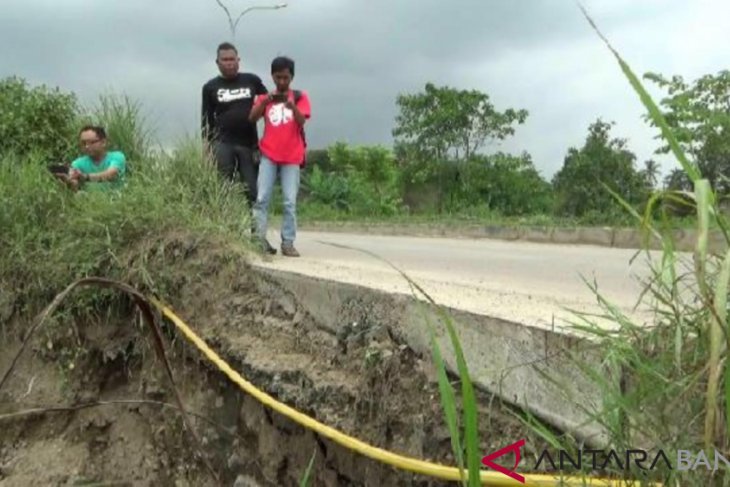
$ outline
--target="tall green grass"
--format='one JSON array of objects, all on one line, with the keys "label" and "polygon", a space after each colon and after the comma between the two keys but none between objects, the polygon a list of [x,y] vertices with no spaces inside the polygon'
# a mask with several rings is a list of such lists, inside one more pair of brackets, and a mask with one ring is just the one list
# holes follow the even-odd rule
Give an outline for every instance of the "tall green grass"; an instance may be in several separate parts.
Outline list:
[{"label": "tall green grass", "polygon": [[98,113],[87,116],[86,120],[110,126],[110,135],[122,150],[138,156],[133,162],[134,168],[122,190],[109,192],[72,192],[53,178],[45,166],[47,162],[43,157],[18,159],[10,154],[0,158],[0,246],[0,280],[13,284],[17,301],[25,306],[42,304],[71,281],[95,273],[121,279],[128,270],[118,259],[121,254],[147,239],[154,239],[170,231],[182,231],[196,236],[211,235],[220,236],[247,246],[249,242],[250,216],[241,187],[221,181],[210,162],[204,159],[201,142],[193,139],[183,140],[173,153],[152,153],[150,132],[138,117],[138,109],[126,99],[104,98]]},{"label": "tall green grass", "polygon": [[[618,194],[614,194],[648,236],[663,242],[660,256],[653,256],[645,248],[643,254],[651,268],[650,276],[644,283],[644,291],[636,300],[652,310],[653,322],[648,326],[635,322],[602,296],[596,285],[591,286],[603,310],[602,318],[607,318],[617,325],[615,331],[608,332],[591,316],[576,313],[574,327],[599,344],[604,365],[601,372],[574,354],[575,362],[591,379],[602,395],[601,407],[585,410],[608,434],[611,447],[624,449],[639,448],[655,451],[661,449],[674,461],[677,450],[705,451],[714,464],[713,448],[727,455],[729,433],[730,382],[727,371],[727,347],[728,341],[727,298],[730,275],[730,252],[723,251],[729,242],[726,219],[718,207],[716,195],[695,164],[684,153],[658,107],[631,68],[603,35],[584,8],[580,6],[588,22],[609,49],[633,90],[668,144],[677,162],[695,185],[692,195],[666,191],[653,195],[644,215],[638,214]],[[691,256],[675,252],[671,234],[650,216],[662,201],[687,202],[687,195],[696,212],[697,242]],[[730,477],[721,461],[719,472],[709,472],[702,468],[695,471],[661,469],[654,473],[669,485],[698,486],[730,484]],[[719,228],[722,239],[711,244],[710,228]],[[582,398],[573,398],[578,405]]]},{"label": "tall green grass", "polygon": [[81,118],[84,123],[98,124],[105,127],[111,148],[122,150],[129,161],[133,164],[137,161],[141,162],[150,156],[154,138],[154,130],[147,117],[140,102],[125,95],[110,93],[101,95],[96,103],[86,109],[86,113],[82,114]]}]

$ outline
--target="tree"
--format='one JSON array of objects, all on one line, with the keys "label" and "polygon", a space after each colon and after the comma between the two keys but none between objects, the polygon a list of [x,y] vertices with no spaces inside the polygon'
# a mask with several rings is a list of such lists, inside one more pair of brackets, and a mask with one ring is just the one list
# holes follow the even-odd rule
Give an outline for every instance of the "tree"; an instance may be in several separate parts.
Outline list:
[{"label": "tree", "polygon": [[636,156],[628,150],[624,139],[610,138],[610,130],[613,124],[598,120],[589,126],[589,133],[582,149],[570,148],[561,168],[553,178],[556,202],[556,210],[559,214],[580,217],[590,212],[608,214],[615,212],[621,208],[616,200],[602,185],[605,184],[629,203],[636,204],[641,200],[644,186],[643,179],[634,166]]},{"label": "tree", "polygon": [[530,155],[524,151],[520,156],[516,156],[500,152],[489,156],[475,156],[464,164],[458,167],[459,193],[457,199],[462,206],[484,206],[501,214],[510,216],[532,214],[549,213],[552,191],[549,183],[543,179],[534,166]]},{"label": "tree", "polygon": [[651,191],[656,187],[658,181],[658,177],[659,171],[658,164],[653,159],[649,159],[644,162],[644,168],[640,172],[645,184],[646,188]]},{"label": "tree", "polygon": [[[691,84],[687,84],[681,76],[674,76],[670,80],[657,73],[647,73],[644,77],[667,91],[669,95],[660,102],[667,122],[673,129],[681,146],[694,160],[703,177],[707,178],[714,189],[723,195],[730,192],[730,113],[730,71],[724,70],[715,75],[704,75]],[[669,147],[665,145],[656,150],[659,154],[669,152]]]},{"label": "tree", "polygon": [[528,114],[526,110],[507,109],[503,112],[496,111],[487,94],[474,90],[459,90],[447,86],[439,87],[427,82],[423,93],[398,96],[396,102],[399,109],[393,134],[397,145],[404,144],[416,148],[421,155],[442,161],[452,157],[465,160],[478,152],[490,138],[502,140],[514,133],[514,123],[523,124]]},{"label": "tree", "polygon": [[670,172],[664,180],[664,185],[666,190],[675,191],[692,191],[692,186],[693,186],[691,181],[683,169],[675,169]]}]

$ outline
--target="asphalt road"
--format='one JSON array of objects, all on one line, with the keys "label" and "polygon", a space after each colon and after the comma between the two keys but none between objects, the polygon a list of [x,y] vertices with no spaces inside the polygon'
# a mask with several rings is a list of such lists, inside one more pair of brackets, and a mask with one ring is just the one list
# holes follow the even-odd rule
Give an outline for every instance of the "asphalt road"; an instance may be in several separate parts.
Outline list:
[{"label": "asphalt road", "polygon": [[[633,309],[641,293],[642,285],[639,280],[647,277],[649,270],[646,254],[641,254],[632,262],[637,251],[632,250],[580,245],[560,245],[480,239],[462,239],[402,237],[299,231],[296,244],[302,256],[298,258],[283,257],[280,253],[272,258],[259,261],[258,265],[406,294],[411,293],[408,283],[393,269],[376,258],[359,251],[334,247],[328,243],[353,247],[371,252],[393,263],[415,280],[440,304],[533,326],[560,329],[572,315],[568,309],[591,312],[601,312],[595,294],[580,277],[597,282],[599,292],[612,303],[638,321],[645,322],[650,318],[641,308]],[[279,240],[278,232],[273,230],[270,234],[270,242],[275,245]]]}]

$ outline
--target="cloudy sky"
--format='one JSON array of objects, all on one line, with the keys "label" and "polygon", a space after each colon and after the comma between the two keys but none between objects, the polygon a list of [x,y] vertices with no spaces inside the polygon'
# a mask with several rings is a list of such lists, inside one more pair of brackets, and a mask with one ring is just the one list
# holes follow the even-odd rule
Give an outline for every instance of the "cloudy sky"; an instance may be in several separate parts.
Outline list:
[{"label": "cloudy sky", "polygon": [[[243,17],[234,37],[242,58],[242,69],[260,74],[270,88],[269,61],[278,54],[287,54],[297,61],[296,86],[311,93],[314,117],[307,131],[311,146],[321,147],[334,142],[390,145],[398,93],[420,91],[426,82],[487,92],[498,109],[526,108],[530,115],[512,139],[487,150],[528,151],[543,175],[549,178],[561,167],[567,148],[582,145],[589,124],[599,117],[617,122],[613,135],[626,138],[641,162],[653,155],[655,131],[642,120],[643,109],[611,55],[591,29],[572,0],[288,0],[288,7],[275,11],[253,11]],[[76,93],[84,103],[93,103],[100,92],[126,93],[142,103],[161,143],[169,145],[182,136],[197,133],[201,85],[217,73],[214,61],[217,43],[231,39],[226,16],[213,0],[3,0],[0,22],[0,77],[18,74],[34,84],[43,83]],[[653,71],[692,79],[728,68],[730,4],[729,0],[583,0],[597,24],[638,74]],[[252,5],[274,5],[278,0],[226,0],[233,15]],[[673,160],[659,157],[665,172],[675,166]]]}]

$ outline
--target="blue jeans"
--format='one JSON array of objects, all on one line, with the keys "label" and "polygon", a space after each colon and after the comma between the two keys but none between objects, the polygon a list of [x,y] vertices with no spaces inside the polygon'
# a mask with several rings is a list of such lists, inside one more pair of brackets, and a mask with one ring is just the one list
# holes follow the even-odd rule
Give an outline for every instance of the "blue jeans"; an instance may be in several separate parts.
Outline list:
[{"label": "blue jeans", "polygon": [[267,230],[268,210],[278,172],[280,174],[283,202],[283,218],[281,230],[281,239],[283,244],[293,244],[296,237],[297,220],[296,215],[296,203],[300,182],[300,166],[295,164],[276,164],[262,154],[259,167],[259,173],[257,183],[257,197],[253,209],[254,218],[256,222],[258,236],[262,238],[266,237]]}]

